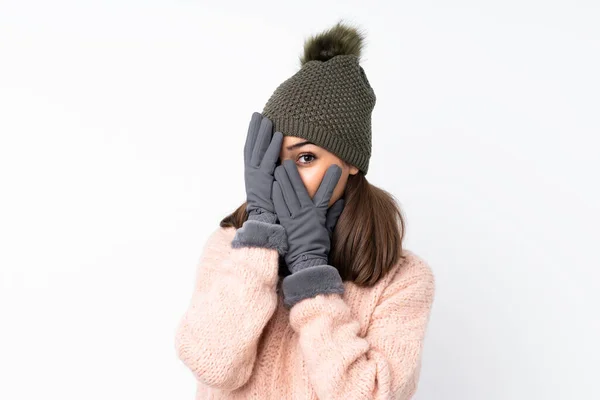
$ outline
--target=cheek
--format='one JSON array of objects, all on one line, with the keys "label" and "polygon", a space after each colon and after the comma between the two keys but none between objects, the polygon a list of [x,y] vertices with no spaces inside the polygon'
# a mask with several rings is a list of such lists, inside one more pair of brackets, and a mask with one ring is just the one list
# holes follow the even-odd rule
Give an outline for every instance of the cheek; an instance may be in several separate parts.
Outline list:
[{"label": "cheek", "polygon": [[348,174],[343,172],[341,177],[337,184],[329,203],[329,207],[330,206],[336,201],[342,197],[348,177]]},{"label": "cheek", "polygon": [[320,169],[316,168],[303,169],[299,172],[303,182],[311,198],[313,198],[317,191],[319,187],[321,181],[324,175],[324,171]]},{"label": "cheek", "polygon": [[[325,174],[326,170],[325,168],[321,169],[315,169],[305,169],[300,171],[300,175],[305,186],[311,198],[313,198],[316,193]],[[329,205],[333,204],[337,200],[342,197],[346,183],[348,178],[348,174],[344,171],[341,176],[332,195]]]}]

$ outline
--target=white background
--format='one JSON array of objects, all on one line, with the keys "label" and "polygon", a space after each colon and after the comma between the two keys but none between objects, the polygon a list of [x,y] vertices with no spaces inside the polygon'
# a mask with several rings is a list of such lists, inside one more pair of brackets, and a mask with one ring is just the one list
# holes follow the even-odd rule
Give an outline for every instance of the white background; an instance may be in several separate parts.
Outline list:
[{"label": "white background", "polygon": [[193,399],[195,386],[192,374],[174,355],[174,330],[191,297],[195,268],[204,241],[222,218],[244,201],[242,146],[252,111],[260,111],[277,85],[297,71],[304,39],[344,19],[365,29],[367,41],[362,64],[378,97],[373,119],[373,154],[367,179],[396,196],[408,221],[406,246],[427,260],[436,274],[437,293],[425,344],[418,400],[581,399],[600,398],[598,386],[600,321],[599,197],[600,4],[590,1],[505,1],[333,2],[224,2],[220,5],[194,1],[0,1],[0,399]]}]

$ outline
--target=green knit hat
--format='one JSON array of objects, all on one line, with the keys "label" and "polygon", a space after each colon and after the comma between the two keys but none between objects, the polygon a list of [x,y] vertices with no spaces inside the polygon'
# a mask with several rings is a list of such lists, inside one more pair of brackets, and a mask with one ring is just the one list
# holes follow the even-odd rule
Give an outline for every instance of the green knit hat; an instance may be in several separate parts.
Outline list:
[{"label": "green knit hat", "polygon": [[264,107],[262,114],[273,122],[274,131],[282,132],[284,136],[294,136],[303,138],[329,151],[348,163],[355,166],[366,175],[371,154],[371,115],[376,101],[376,97],[363,69],[359,64],[362,45],[364,37],[357,29],[338,22],[334,27],[305,41],[304,48],[304,56],[300,59],[301,69],[291,77],[279,85]]}]

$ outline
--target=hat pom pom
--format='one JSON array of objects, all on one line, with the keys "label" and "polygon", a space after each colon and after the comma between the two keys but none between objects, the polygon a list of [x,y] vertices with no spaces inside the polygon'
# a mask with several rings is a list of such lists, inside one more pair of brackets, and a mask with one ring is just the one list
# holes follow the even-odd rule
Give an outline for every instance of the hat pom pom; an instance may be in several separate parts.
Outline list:
[{"label": "hat pom pom", "polygon": [[326,61],[338,55],[354,55],[360,58],[364,38],[363,34],[359,32],[357,28],[345,24],[340,21],[333,27],[306,40],[304,44],[304,54],[300,59],[301,66],[310,61],[318,60],[321,61]]}]

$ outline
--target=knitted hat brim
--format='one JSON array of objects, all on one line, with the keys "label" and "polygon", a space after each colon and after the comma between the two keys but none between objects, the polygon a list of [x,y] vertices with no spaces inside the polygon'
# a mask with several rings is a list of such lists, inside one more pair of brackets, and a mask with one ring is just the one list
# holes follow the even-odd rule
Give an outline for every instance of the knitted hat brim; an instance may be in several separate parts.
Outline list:
[{"label": "knitted hat brim", "polygon": [[293,136],[302,138],[311,142],[329,151],[346,162],[356,167],[366,175],[369,165],[369,156],[352,148],[348,143],[341,140],[335,135],[328,134],[326,130],[321,127],[312,125],[310,122],[289,117],[269,116],[273,124],[274,132],[279,131],[285,136]]}]

